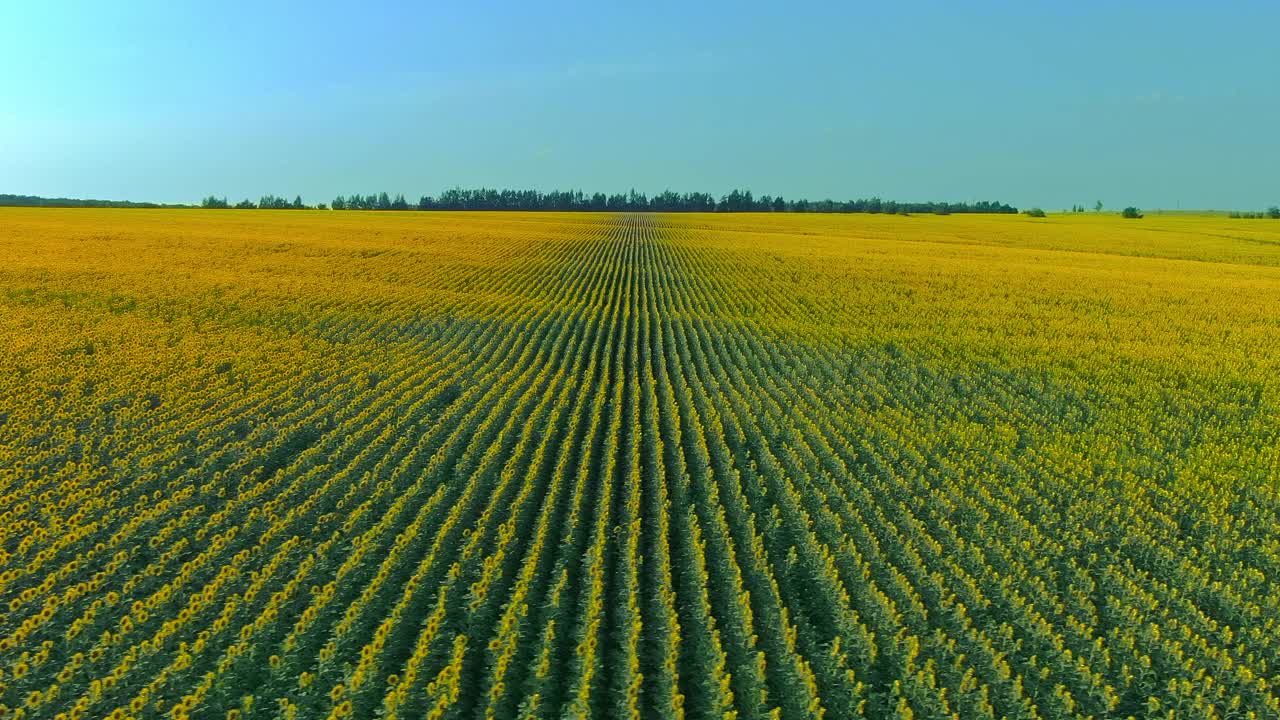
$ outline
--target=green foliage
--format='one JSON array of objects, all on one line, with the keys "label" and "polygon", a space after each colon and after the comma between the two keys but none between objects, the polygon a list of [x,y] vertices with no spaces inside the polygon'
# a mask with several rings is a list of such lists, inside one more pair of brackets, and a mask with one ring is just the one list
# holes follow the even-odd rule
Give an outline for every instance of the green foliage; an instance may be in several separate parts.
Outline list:
[{"label": "green foliage", "polygon": [[1142,213],[1137,207],[1130,206],[1123,209],[1121,216],[1127,219],[1139,219],[1143,217]]},{"label": "green foliage", "polygon": [[257,204],[257,209],[305,209],[306,206],[302,203],[300,196],[296,197],[294,201],[290,202],[285,198],[272,195],[266,195],[261,198]]}]

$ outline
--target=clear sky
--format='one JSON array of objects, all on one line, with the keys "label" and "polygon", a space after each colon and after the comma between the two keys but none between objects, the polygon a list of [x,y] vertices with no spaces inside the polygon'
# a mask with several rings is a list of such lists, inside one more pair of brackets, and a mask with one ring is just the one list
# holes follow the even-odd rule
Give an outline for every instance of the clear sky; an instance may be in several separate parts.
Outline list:
[{"label": "clear sky", "polygon": [[999,200],[1056,209],[1078,202],[1118,206],[1255,209],[1280,202],[1280,2],[1152,0],[1145,2],[664,2],[358,2],[182,1],[75,2],[0,1],[0,193],[189,202],[211,193],[235,200],[270,193],[326,202],[338,193],[403,192],[412,199],[456,185],[555,189],[728,192],[734,186],[789,197],[882,197],[900,200]]}]

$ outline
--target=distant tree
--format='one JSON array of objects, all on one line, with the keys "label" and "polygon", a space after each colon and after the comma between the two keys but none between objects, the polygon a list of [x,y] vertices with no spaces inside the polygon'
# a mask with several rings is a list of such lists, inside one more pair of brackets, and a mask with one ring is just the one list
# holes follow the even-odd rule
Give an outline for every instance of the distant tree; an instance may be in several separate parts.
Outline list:
[{"label": "distant tree", "polygon": [[637,192],[633,187],[628,193],[626,205],[626,209],[630,211],[637,211],[646,209],[648,205],[648,200],[645,194]]},{"label": "distant tree", "polygon": [[235,205],[235,209],[254,209],[258,206],[249,199],[244,199]]},{"label": "distant tree", "polygon": [[1143,215],[1138,208],[1132,206],[1124,208],[1122,212],[1122,217],[1129,219],[1139,219],[1143,217]]},{"label": "distant tree", "polygon": [[398,194],[392,203],[390,209],[397,210],[408,210],[409,206],[403,194]]},{"label": "distant tree", "polygon": [[202,200],[201,205],[202,208],[211,209],[225,209],[230,207],[225,197],[220,198],[210,195]]},{"label": "distant tree", "polygon": [[319,210],[326,210],[328,209],[325,203],[321,202],[316,204],[316,209]]},{"label": "distant tree", "polygon": [[292,209],[293,207],[288,200],[283,197],[279,197],[269,194],[261,198],[257,206],[260,209]]},{"label": "distant tree", "polygon": [[1267,211],[1267,217],[1271,219],[1280,219],[1280,206],[1270,206]]},{"label": "distant tree", "polygon": [[723,196],[719,202],[717,208],[721,212],[741,212],[744,208],[744,195],[739,189],[735,189]]},{"label": "distant tree", "polygon": [[295,198],[292,204],[292,209],[304,209],[305,207],[299,194]]},{"label": "distant tree", "polygon": [[345,210],[347,206],[346,205],[346,200],[343,195],[339,195],[332,201],[331,206],[334,210]]},{"label": "distant tree", "polygon": [[1104,206],[1102,201],[1098,200],[1095,204],[1094,208],[1096,212],[1101,212]]},{"label": "distant tree", "polygon": [[383,192],[378,195],[374,209],[383,210],[387,210],[391,209],[391,200],[386,192]]},{"label": "distant tree", "polygon": [[1024,211],[1023,215],[1024,214],[1030,217],[1037,218],[1042,218],[1046,217],[1046,213],[1042,208],[1034,207]]}]

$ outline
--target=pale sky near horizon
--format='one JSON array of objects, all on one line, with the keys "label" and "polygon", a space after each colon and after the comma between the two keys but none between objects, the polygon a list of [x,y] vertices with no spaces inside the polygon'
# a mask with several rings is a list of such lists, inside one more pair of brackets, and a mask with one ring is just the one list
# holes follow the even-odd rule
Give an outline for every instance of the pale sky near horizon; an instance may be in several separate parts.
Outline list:
[{"label": "pale sky near horizon", "polygon": [[184,203],[212,193],[236,201],[269,193],[326,202],[339,193],[402,192],[412,200],[454,186],[556,189],[726,192],[736,187],[798,199],[879,197],[905,201],[990,199],[1051,209],[1102,200],[1107,207],[1257,209],[1280,202],[1280,2],[979,2],[647,3],[479,2],[445,4],[368,2],[4,2],[0,7],[0,193]]}]

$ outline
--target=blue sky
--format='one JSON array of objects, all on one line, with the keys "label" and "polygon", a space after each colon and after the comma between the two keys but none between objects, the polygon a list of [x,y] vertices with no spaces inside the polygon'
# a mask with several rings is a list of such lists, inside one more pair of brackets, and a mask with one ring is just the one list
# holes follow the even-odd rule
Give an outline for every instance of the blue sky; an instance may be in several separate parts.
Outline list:
[{"label": "blue sky", "polygon": [[1280,2],[995,2],[633,3],[489,2],[441,3],[329,2],[11,2],[0,3],[0,193],[187,202],[211,193],[238,199],[272,193],[325,202],[338,193],[388,191],[415,197],[456,185],[658,191],[665,189],[726,192],[735,186],[790,197],[882,197],[903,200],[997,200],[1055,208],[1102,199],[1108,207],[1259,208],[1280,202]]}]

